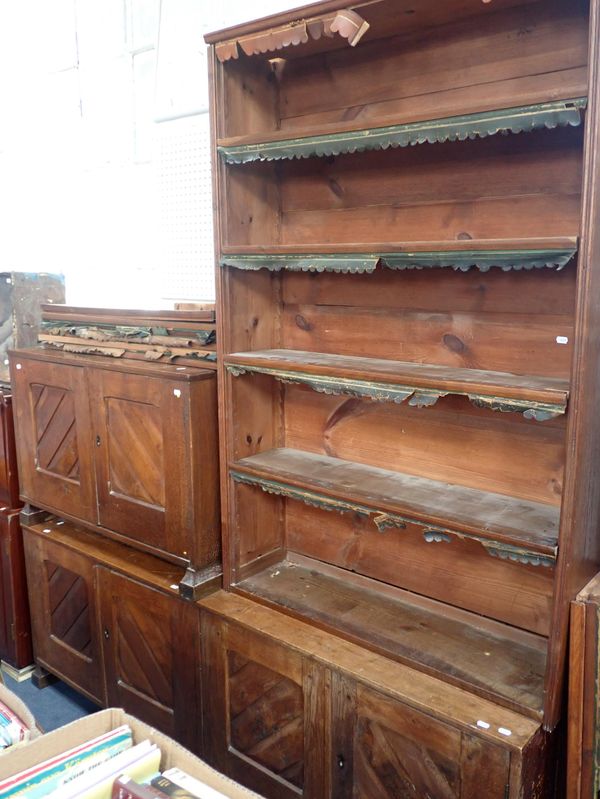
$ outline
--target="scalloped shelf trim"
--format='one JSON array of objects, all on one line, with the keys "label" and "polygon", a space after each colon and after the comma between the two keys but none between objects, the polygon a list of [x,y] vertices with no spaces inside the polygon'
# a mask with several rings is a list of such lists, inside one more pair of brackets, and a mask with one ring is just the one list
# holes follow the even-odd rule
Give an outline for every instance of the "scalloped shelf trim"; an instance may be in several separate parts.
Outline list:
[{"label": "scalloped shelf trim", "polygon": [[237,483],[259,487],[263,492],[295,500],[323,510],[341,513],[351,512],[372,519],[379,532],[383,533],[392,528],[404,530],[409,523],[422,527],[424,539],[428,543],[450,543],[454,539],[475,541],[482,545],[490,556],[530,566],[550,568],[554,566],[558,552],[557,547],[552,555],[541,554],[523,547],[519,547],[472,534],[450,529],[430,526],[421,521],[375,509],[362,504],[339,498],[334,498],[317,492],[242,472],[230,468],[230,476]]},{"label": "scalloped shelf trim", "polygon": [[500,133],[519,133],[548,128],[579,126],[582,120],[582,112],[587,106],[587,97],[581,97],[572,99],[419,122],[345,132],[326,134],[268,142],[262,142],[237,145],[218,145],[217,150],[227,164],[242,164],[250,162],[329,156],[429,143],[438,143],[488,137]]},{"label": "scalloped shelf trim", "polygon": [[542,268],[553,268],[560,271],[571,261],[577,252],[576,248],[548,250],[522,250],[452,251],[352,254],[337,255],[317,254],[260,254],[223,255],[219,262],[221,267],[231,267],[247,271],[256,271],[263,269],[275,272],[284,271],[321,273],[326,272],[360,274],[373,273],[379,267],[400,270],[435,268],[448,268],[465,272],[474,267],[484,272],[497,267],[505,271],[525,271]]},{"label": "scalloped shelf trim", "polygon": [[525,418],[541,422],[556,418],[566,413],[566,403],[541,403],[457,390],[448,391],[397,384],[311,374],[298,371],[291,371],[260,366],[234,363],[226,365],[227,370],[235,377],[250,373],[266,374],[283,383],[306,385],[316,392],[332,395],[347,395],[379,402],[392,402],[400,404],[407,400],[409,405],[417,407],[431,407],[441,398],[450,395],[467,396],[474,405],[496,411],[522,413]]}]

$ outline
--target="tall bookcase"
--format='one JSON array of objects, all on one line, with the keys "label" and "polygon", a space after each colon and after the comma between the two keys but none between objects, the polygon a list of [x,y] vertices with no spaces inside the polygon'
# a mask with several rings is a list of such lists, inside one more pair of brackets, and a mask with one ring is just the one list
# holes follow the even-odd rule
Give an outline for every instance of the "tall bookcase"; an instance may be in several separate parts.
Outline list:
[{"label": "tall bookcase", "polygon": [[599,568],[600,428],[595,406],[600,390],[600,256],[598,234],[598,87],[599,5],[597,0],[420,0],[378,0],[366,4],[320,3],[210,35],[218,276],[225,587],[230,591],[345,641],[554,730],[561,718],[569,603]]}]

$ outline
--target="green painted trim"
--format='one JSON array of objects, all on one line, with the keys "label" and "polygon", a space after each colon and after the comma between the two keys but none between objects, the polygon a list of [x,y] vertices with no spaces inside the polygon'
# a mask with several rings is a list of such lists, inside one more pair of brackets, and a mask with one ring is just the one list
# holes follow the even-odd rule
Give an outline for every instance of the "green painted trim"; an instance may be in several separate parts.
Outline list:
[{"label": "green painted trim", "polygon": [[525,548],[499,542],[485,537],[445,528],[432,527],[421,521],[383,511],[344,499],[331,497],[318,492],[300,488],[285,483],[248,474],[232,468],[228,471],[232,479],[237,483],[260,487],[263,492],[299,501],[326,511],[336,511],[340,513],[354,512],[366,517],[371,517],[379,532],[384,533],[388,528],[405,529],[407,524],[413,524],[422,527],[425,541],[429,543],[449,543],[454,539],[471,540],[481,544],[490,556],[536,567],[554,567],[557,555],[557,548],[552,556],[538,553]]},{"label": "green painted trim", "polygon": [[231,267],[247,271],[256,271],[263,269],[275,272],[283,271],[304,272],[330,272],[360,274],[374,272],[378,266],[395,270],[435,268],[448,268],[465,272],[474,267],[485,273],[495,267],[507,271],[531,270],[537,268],[554,268],[559,272],[571,261],[577,252],[576,248],[547,250],[486,250],[352,254],[345,255],[307,254],[276,255],[272,254],[245,254],[222,257],[219,262],[220,267]]},{"label": "green painted trim", "polygon": [[520,133],[546,128],[577,126],[581,124],[582,112],[587,106],[587,97],[571,99],[431,120],[360,130],[232,146],[220,145],[216,149],[227,164],[242,164],[255,161],[266,161],[336,155],[428,143],[437,143],[487,137],[503,132]]},{"label": "green painted trim", "polygon": [[407,400],[411,406],[426,407],[434,405],[439,399],[448,395],[465,396],[475,405],[496,411],[522,413],[525,418],[541,422],[566,414],[566,404],[541,403],[525,400],[509,399],[492,395],[475,394],[469,391],[428,389],[392,383],[383,383],[351,378],[339,378],[326,375],[317,375],[296,371],[292,371],[254,365],[245,365],[225,363],[227,371],[236,377],[249,373],[263,374],[285,383],[306,385],[316,392],[332,395],[347,395],[379,402],[393,402],[399,404]]},{"label": "green painted trim", "polygon": [[247,271],[256,271],[264,268],[270,271],[277,272],[281,270],[299,272],[313,272],[366,273],[374,272],[380,259],[378,254],[355,254],[331,255],[323,254],[275,255],[271,254],[259,255],[247,255],[243,254],[238,256],[223,256],[219,262],[222,267],[228,266]]}]

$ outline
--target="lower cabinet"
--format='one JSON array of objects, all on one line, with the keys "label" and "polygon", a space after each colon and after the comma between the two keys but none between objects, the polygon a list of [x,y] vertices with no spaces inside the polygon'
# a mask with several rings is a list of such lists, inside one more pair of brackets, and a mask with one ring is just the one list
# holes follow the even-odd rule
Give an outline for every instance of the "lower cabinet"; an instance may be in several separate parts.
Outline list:
[{"label": "lower cabinet", "polygon": [[46,523],[23,527],[30,601],[32,606],[34,656],[37,665],[62,679],[101,705],[120,707],[197,751],[199,708],[196,703],[199,692],[199,613],[195,605],[178,597],[178,579],[183,571],[153,557],[56,519],[50,519]]},{"label": "lower cabinet", "polygon": [[537,722],[426,675],[382,657],[235,594],[219,592],[202,600],[204,756],[217,768],[265,796],[274,799],[300,796],[309,799],[482,799],[549,799],[554,795],[552,781],[546,777],[552,766],[548,752],[548,737]]}]

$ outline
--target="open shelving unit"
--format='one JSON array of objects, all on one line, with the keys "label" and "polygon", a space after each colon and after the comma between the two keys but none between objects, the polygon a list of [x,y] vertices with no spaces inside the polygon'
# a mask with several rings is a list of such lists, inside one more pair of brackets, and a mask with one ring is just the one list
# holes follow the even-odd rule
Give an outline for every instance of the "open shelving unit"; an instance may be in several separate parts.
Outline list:
[{"label": "open shelving unit", "polygon": [[570,600],[598,568],[600,497],[592,482],[600,433],[593,406],[599,387],[598,344],[596,196],[598,3],[560,0],[452,0],[447,3],[378,0],[350,8],[361,39],[353,45],[326,32],[343,4],[332,1],[212,36],[217,264],[220,322],[226,588],[542,721],[547,732],[559,723]]}]

